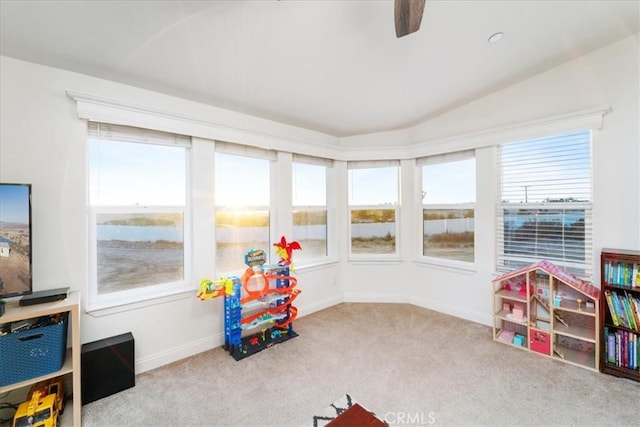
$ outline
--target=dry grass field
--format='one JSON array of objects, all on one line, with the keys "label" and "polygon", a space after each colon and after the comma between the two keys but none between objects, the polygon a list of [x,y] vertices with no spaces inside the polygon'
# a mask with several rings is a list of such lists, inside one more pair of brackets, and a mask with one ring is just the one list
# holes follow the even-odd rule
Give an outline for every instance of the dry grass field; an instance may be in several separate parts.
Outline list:
[{"label": "dry grass field", "polygon": [[7,227],[3,226],[1,236],[11,242],[11,249],[8,257],[0,256],[0,291],[4,293],[19,293],[30,290],[30,258],[29,229],[25,226],[13,226]]}]

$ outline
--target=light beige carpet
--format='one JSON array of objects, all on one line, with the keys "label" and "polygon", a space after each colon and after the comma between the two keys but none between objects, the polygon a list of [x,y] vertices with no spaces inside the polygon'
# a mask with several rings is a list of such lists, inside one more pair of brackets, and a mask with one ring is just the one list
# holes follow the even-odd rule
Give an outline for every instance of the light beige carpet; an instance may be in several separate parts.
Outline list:
[{"label": "light beige carpet", "polygon": [[623,426],[640,425],[640,383],[586,370],[493,342],[489,327],[406,304],[347,304],[338,305],[299,319],[294,324],[299,337],[265,350],[241,361],[235,361],[221,347],[137,376],[136,387],[83,406],[83,426],[299,426],[302,419],[311,421],[314,414],[338,396],[348,393],[391,425],[548,426]]}]

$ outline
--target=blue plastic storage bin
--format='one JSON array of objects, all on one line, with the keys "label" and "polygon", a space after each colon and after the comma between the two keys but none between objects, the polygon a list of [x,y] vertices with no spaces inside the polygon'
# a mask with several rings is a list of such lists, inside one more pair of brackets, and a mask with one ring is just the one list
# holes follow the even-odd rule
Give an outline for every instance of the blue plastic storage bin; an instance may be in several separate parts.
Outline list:
[{"label": "blue plastic storage bin", "polygon": [[63,313],[58,324],[57,323],[0,336],[0,386],[12,384],[55,372],[60,370],[65,360],[68,318],[68,313]]}]

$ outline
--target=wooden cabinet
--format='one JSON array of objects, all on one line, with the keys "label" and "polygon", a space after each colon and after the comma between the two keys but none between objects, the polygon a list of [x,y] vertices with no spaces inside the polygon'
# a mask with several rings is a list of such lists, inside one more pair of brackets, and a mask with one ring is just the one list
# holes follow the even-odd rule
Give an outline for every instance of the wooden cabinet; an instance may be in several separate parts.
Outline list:
[{"label": "wooden cabinet", "polygon": [[79,427],[81,423],[81,400],[80,359],[81,354],[80,335],[80,298],[78,292],[73,292],[64,300],[27,306],[19,306],[18,301],[10,301],[6,303],[6,312],[0,319],[0,323],[7,323],[65,312],[69,313],[70,336],[67,342],[70,346],[67,351],[64,363],[61,369],[52,373],[16,383],[0,387],[0,395],[4,395],[10,391],[30,386],[36,382],[59,376],[71,377],[72,390],[66,392],[67,396],[72,391],[73,399],[67,402],[60,424],[62,427],[71,425]]},{"label": "wooden cabinet", "polygon": [[601,316],[602,344],[600,370],[604,373],[640,381],[640,351],[638,347],[640,343],[640,251],[609,249],[603,249],[601,253]]},{"label": "wooden cabinet", "polygon": [[599,289],[547,261],[542,261],[520,269],[504,274],[493,280],[493,297],[494,311],[493,340],[520,349],[533,352],[591,370],[598,370],[600,354]]}]

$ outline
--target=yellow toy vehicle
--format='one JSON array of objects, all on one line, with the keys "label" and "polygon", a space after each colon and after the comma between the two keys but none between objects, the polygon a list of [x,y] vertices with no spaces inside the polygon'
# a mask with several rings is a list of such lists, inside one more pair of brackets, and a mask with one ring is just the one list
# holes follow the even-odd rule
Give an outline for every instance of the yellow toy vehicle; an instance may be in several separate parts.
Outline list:
[{"label": "yellow toy vehicle", "polygon": [[64,384],[61,376],[52,379],[36,383],[31,388],[28,395],[31,399],[21,403],[15,414],[12,427],[58,427],[58,416],[63,412],[64,398]]}]

